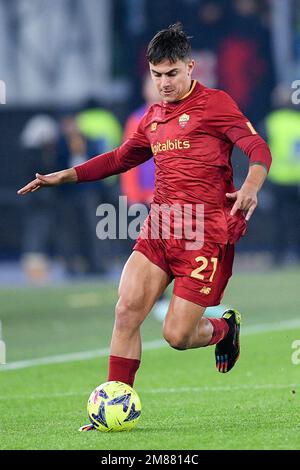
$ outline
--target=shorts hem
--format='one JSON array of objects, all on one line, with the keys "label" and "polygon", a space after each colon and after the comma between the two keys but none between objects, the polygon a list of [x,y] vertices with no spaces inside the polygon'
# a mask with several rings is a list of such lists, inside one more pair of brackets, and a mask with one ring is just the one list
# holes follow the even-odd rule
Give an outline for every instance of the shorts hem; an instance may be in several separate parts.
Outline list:
[{"label": "shorts hem", "polygon": [[137,246],[133,248],[133,251],[138,251],[144,255],[149,261],[157,266],[161,269],[169,276],[172,278],[174,277],[170,271],[168,271],[166,267],[165,267],[155,259],[149,255],[149,252],[145,249],[139,246]]},{"label": "shorts hem", "polygon": [[179,288],[174,287],[173,292],[175,295],[179,297],[194,303],[204,308],[220,305],[220,301],[208,302],[199,298],[199,295],[195,294],[192,292],[186,289],[182,289],[182,287],[177,287]]}]

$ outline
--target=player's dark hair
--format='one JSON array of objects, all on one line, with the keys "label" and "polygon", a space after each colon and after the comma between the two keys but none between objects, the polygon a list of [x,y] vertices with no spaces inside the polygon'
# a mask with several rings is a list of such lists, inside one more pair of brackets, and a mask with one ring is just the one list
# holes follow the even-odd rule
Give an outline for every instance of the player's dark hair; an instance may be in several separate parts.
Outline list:
[{"label": "player's dark hair", "polygon": [[176,24],[171,25],[166,29],[160,31],[153,37],[148,46],[147,53],[147,59],[151,64],[156,65],[168,59],[172,63],[174,63],[178,60],[187,60],[191,58],[191,48],[190,37],[183,31],[181,22],[177,22]]}]

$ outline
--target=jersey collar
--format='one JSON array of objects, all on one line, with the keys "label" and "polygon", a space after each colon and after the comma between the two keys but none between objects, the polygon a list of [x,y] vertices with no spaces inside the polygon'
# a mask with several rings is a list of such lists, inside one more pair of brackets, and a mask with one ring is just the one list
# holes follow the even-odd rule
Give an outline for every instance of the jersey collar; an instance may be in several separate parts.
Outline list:
[{"label": "jersey collar", "polygon": [[191,86],[188,92],[181,98],[177,101],[173,102],[166,102],[162,101],[162,106],[166,109],[173,109],[173,107],[174,107],[190,96],[193,92],[198,82],[196,81],[198,80],[192,80]]},{"label": "jersey collar", "polygon": [[192,80],[192,84],[189,91],[181,98],[180,99],[179,101],[181,101],[188,97],[193,91],[197,83],[197,80]]}]

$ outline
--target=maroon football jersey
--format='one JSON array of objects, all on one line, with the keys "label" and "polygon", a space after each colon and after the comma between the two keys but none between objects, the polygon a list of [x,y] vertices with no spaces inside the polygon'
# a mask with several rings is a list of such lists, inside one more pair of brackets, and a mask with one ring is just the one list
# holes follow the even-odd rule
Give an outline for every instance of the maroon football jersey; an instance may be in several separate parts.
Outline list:
[{"label": "maroon football jersey", "polygon": [[230,210],[233,204],[226,199],[226,192],[234,192],[231,156],[234,143],[246,136],[259,151],[257,160],[269,165],[269,150],[264,141],[259,137],[249,121],[243,114],[230,96],[221,90],[207,88],[194,80],[190,90],[180,101],[169,103],[164,102],[152,105],[142,119],[134,135],[113,151],[96,157],[75,168],[78,176],[78,181],[92,181],[125,171],[144,162],[153,156],[156,164],[154,203],[171,205],[204,204],[204,240],[223,244],[237,241],[244,232],[246,225],[242,210],[234,216],[230,216]]},{"label": "maroon football jersey", "polygon": [[142,121],[134,138],[140,142],[144,139],[144,146],[150,143],[156,166],[156,180],[154,196],[154,203],[172,205],[176,203],[182,204],[204,204],[204,240],[219,243],[235,242],[245,231],[245,222],[242,211],[232,218],[229,214],[232,203],[228,202],[225,193],[234,191],[231,157],[233,145],[239,138],[256,134],[248,119],[244,116],[235,103],[225,92],[205,87],[194,81],[190,92],[178,102],[154,104]]}]

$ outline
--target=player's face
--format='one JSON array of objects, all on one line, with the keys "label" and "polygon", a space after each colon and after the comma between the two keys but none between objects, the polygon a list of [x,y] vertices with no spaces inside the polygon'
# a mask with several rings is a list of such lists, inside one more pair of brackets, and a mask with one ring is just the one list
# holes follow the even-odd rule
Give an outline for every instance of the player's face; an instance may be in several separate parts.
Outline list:
[{"label": "player's face", "polygon": [[174,102],[179,100],[189,91],[191,84],[191,74],[194,67],[194,61],[190,60],[186,62],[181,60],[176,61],[175,63],[171,63],[168,59],[156,65],[149,64],[152,78],[163,101],[168,102]]}]

